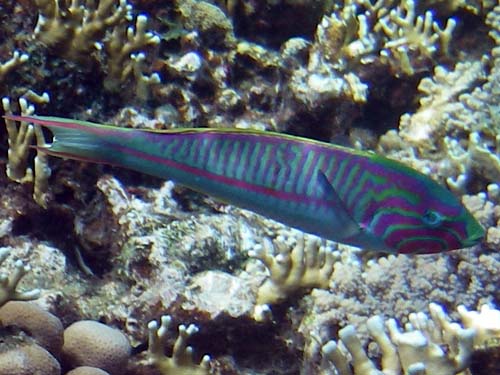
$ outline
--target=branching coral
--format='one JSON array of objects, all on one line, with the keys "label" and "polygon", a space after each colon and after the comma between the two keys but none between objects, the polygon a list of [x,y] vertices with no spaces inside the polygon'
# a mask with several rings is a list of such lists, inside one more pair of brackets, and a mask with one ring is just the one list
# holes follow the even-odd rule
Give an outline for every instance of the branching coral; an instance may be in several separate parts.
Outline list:
[{"label": "branching coral", "polygon": [[[260,250],[250,252],[250,256],[257,258],[263,262],[269,271],[269,277],[260,287],[258,291],[257,300],[257,305],[270,304],[280,302],[295,292],[301,289],[318,288],[328,288],[331,276],[333,272],[334,258],[332,253],[321,248],[317,240],[313,240],[305,241],[304,237],[300,237],[297,241],[296,245],[291,249],[282,243],[276,241],[274,245],[268,240],[264,240],[264,245]],[[274,249],[278,249],[276,254]]]},{"label": "branching coral", "polygon": [[[136,20],[135,27],[122,25],[114,28],[108,40],[105,45],[105,49],[108,57],[107,78],[105,82],[105,86],[112,91],[117,89],[119,83],[125,81],[127,77],[133,73],[137,79],[138,75],[143,84],[142,75],[140,71],[142,67],[141,61],[145,59],[144,54],[133,54],[143,49],[149,45],[157,45],[160,41],[159,37],[150,32],[146,32],[147,20],[147,16],[139,15]],[[159,82],[159,76],[156,74],[151,77],[151,83]]]},{"label": "branching coral", "polygon": [[[430,318],[424,313],[409,314],[409,322],[403,331],[399,328],[395,320],[391,319],[384,323],[381,317],[377,316],[370,318],[367,322],[368,331],[380,349],[382,357],[380,371],[376,366],[374,362],[370,360],[359,339],[353,326],[348,326],[339,331],[340,342],[331,341],[324,345],[322,351],[324,356],[329,360],[340,375],[352,375],[351,365],[354,370],[354,374],[361,375],[405,374],[410,375],[452,375],[457,374],[464,370],[468,365],[473,348],[474,339],[477,334],[477,330],[464,328],[457,323],[452,322],[441,306],[434,304],[429,304]],[[346,353],[342,348],[346,348],[351,358]]]},{"label": "branching coral", "polygon": [[401,5],[390,12],[389,15],[384,17],[379,20],[378,25],[387,38],[382,50],[380,53],[384,60],[391,64],[393,59],[397,60],[399,67],[403,73],[410,75],[415,74],[415,66],[420,58],[427,59],[431,58],[436,52],[439,49],[442,54],[447,55],[452,34],[457,22],[453,19],[448,19],[445,27],[441,29],[437,22],[433,20],[433,16],[431,11],[427,11],[424,15],[416,15],[415,0],[402,0]]},{"label": "branching coral", "polygon": [[491,53],[483,56],[480,61],[472,62],[458,63],[452,72],[440,67],[435,68],[434,78],[424,78],[418,87],[426,96],[420,100],[421,106],[414,115],[405,114],[401,117],[400,134],[406,141],[418,147],[420,151],[440,151],[446,155],[449,166],[447,182],[451,188],[463,193],[472,176],[481,175],[488,183],[500,180],[500,145],[499,126],[500,112],[498,104],[500,97],[500,7],[496,6],[488,15],[486,22],[491,28],[489,34],[496,44]]},{"label": "branching coral", "polygon": [[489,35],[494,41],[496,45],[492,50],[489,56],[483,57],[485,70],[489,70],[488,74],[483,85],[476,87],[472,92],[464,92],[459,98],[460,107],[455,111],[450,114],[450,118],[447,124],[448,129],[456,129],[460,131],[473,132],[480,132],[490,138],[494,138],[500,132],[500,111],[498,104],[500,97],[500,89],[499,85],[500,79],[500,6],[498,6],[489,13],[485,23],[491,28]]},{"label": "branching coral", "polygon": [[[9,147],[8,154],[7,175],[10,179],[20,183],[34,183],[34,189],[33,196],[35,201],[42,207],[46,207],[48,198],[47,194],[48,190],[48,180],[51,174],[46,154],[38,151],[34,161],[34,174],[29,165],[29,148],[35,136],[37,146],[45,146],[45,139],[41,128],[22,121],[18,125],[16,121],[5,119],[8,136]],[[29,90],[25,96],[19,99],[20,114],[24,116],[28,116],[33,114],[35,110],[34,106],[30,104],[27,99],[41,103],[48,103],[49,97],[47,92],[40,96]],[[9,98],[3,98],[2,101],[3,108],[6,114],[12,114],[11,104]]]},{"label": "branching coral", "polygon": [[443,13],[448,14],[452,12],[456,12],[457,10],[462,9],[467,11],[475,15],[481,15],[485,13],[496,5],[496,0],[425,0],[424,3],[429,6]]},{"label": "branching coral", "polygon": [[130,17],[131,6],[127,4],[126,0],[112,0],[105,0],[99,1],[97,7],[93,1],[86,1],[84,5],[77,1],[38,0],[34,1],[40,12],[34,33],[35,37],[50,47],[57,47],[62,54],[72,59],[81,59],[86,57],[94,50],[102,48],[99,44],[106,32]]},{"label": "branching coral", "polygon": [[449,114],[445,126],[447,133],[460,132],[470,133],[466,149],[452,138],[447,138],[445,143],[450,159],[457,165],[460,175],[456,178],[462,180],[462,184],[466,183],[474,172],[483,176],[492,183],[500,180],[500,137],[499,133],[500,111],[498,104],[500,100],[500,6],[496,6],[488,15],[486,22],[491,28],[489,35],[495,41],[496,45],[491,51],[491,55],[484,58],[486,64],[492,64],[491,69],[483,85],[475,88],[472,92],[467,92],[460,95],[458,103]]},{"label": "branching coral", "polygon": [[35,37],[51,48],[57,48],[57,52],[62,56],[78,62],[87,60],[96,50],[105,52],[106,75],[105,88],[111,91],[117,91],[122,83],[130,76],[139,79],[138,86],[143,89],[145,83],[154,83],[159,81],[159,77],[154,75],[148,79],[142,75],[142,65],[143,55],[137,53],[144,50],[148,46],[158,44],[160,40],[158,36],[146,31],[148,18],[143,15],[138,15],[134,26],[128,25],[132,18],[132,7],[124,0],[103,0],[98,2],[86,1],[82,4],[76,1],[64,1],[62,8],[58,0],[36,0],[40,13],[34,33]]},{"label": "branching coral", "polygon": [[11,58],[5,62],[0,64],[0,82],[3,81],[7,74],[17,67],[25,62],[29,59],[29,55],[24,53],[22,54],[15,50]]},{"label": "branching coral", "polygon": [[341,11],[332,13],[330,16],[324,16],[316,31],[316,39],[318,45],[324,45],[324,50],[325,58],[340,68],[344,67],[348,65],[353,65],[353,61],[361,62],[362,58],[374,52],[377,47],[375,36],[371,31],[366,15],[358,15],[356,6],[353,4],[347,4]]},{"label": "branching coral", "polygon": [[344,99],[360,103],[366,102],[368,86],[362,82],[355,73],[346,68],[358,61],[374,49],[374,41],[371,35],[367,33],[363,16],[360,21],[355,17],[355,6],[346,6],[342,12],[323,17],[316,30],[315,41],[310,50],[307,69],[302,68],[296,69],[291,79],[290,88],[296,99],[310,107],[314,107],[323,102],[333,99]]},{"label": "branching coral", "polygon": [[477,62],[459,62],[452,71],[441,66],[437,66],[434,71],[434,76],[422,79],[418,87],[419,90],[423,95],[420,101],[420,107],[414,115],[406,114],[401,117],[400,124],[400,134],[405,140],[413,145],[423,148],[437,148],[438,146],[432,141],[441,139],[443,134],[446,130],[446,124],[450,117],[450,114],[459,109],[461,105],[457,100],[460,95],[468,91],[472,91],[475,86],[485,78],[485,62],[475,61]]},{"label": "branching coral", "polygon": [[139,98],[143,100],[149,99],[150,93],[150,87],[161,82],[160,77],[158,73],[153,73],[149,76],[143,73],[146,71],[145,65],[145,61],[146,57],[144,53],[139,53],[137,54],[131,54],[130,58],[132,62],[132,69],[133,75],[135,79],[136,85],[136,93]]},{"label": "branching coral", "polygon": [[464,327],[474,329],[476,332],[474,339],[474,348],[478,349],[489,346],[494,343],[498,346],[500,345],[500,310],[492,308],[490,305],[482,305],[479,311],[469,310],[464,306],[462,305],[457,307],[457,311],[463,323]]},{"label": "branching coral", "polygon": [[210,373],[210,356],[204,355],[199,364],[195,363],[193,357],[193,351],[191,347],[187,345],[187,339],[198,331],[198,327],[191,323],[188,327],[181,325],[177,328],[179,333],[174,345],[171,358],[164,354],[164,348],[166,344],[168,336],[168,329],[171,323],[171,316],[162,316],[160,328],[156,321],[152,321],[148,324],[149,338],[149,353],[152,363],[158,368],[162,375],[206,375]]},{"label": "branching coral", "polygon": [[[9,178],[20,183],[29,182],[33,181],[33,176],[31,168],[28,167],[29,148],[33,139],[34,133],[34,127],[25,122],[20,123],[19,127],[17,126],[16,121],[10,120],[5,120],[9,139],[8,162],[6,170],[6,173]],[[19,103],[21,115],[30,115],[34,113],[34,106],[29,106],[25,99],[20,99]],[[12,114],[10,102],[9,98],[3,98],[2,103],[5,113]]]},{"label": "branching coral", "polygon": [[493,143],[481,138],[480,133],[474,132],[469,135],[467,150],[464,149],[457,140],[450,137],[445,137],[444,142],[446,151],[450,160],[456,167],[459,172],[457,178],[448,177],[447,181],[449,186],[455,190],[463,192],[466,184],[468,181],[472,171],[474,171],[490,181],[500,181],[500,156],[491,150],[500,150],[500,135],[496,136]]},{"label": "branching coral", "polygon": [[296,99],[312,108],[328,100],[342,99],[357,103],[363,103],[367,101],[369,86],[360,78],[365,76],[366,66],[371,65],[378,69],[384,66],[389,67],[390,74],[397,76],[414,74],[432,67],[434,58],[439,55],[448,55],[451,37],[456,24],[455,20],[450,18],[442,28],[435,19],[431,10],[419,15],[414,0],[388,1],[380,0],[373,3],[369,0],[345,1],[343,6],[337,5],[333,14],[324,16],[317,27],[314,42],[310,49],[307,69],[301,67],[293,73],[290,83],[290,88]]},{"label": "branching coral", "polygon": [[419,70],[428,68],[428,63],[438,52],[442,55],[447,55],[452,34],[457,22],[451,18],[447,20],[444,29],[435,21],[431,11],[427,11],[423,14],[417,14],[417,8],[414,0],[403,0],[398,4],[393,1],[380,0],[373,3],[369,0],[347,1],[343,8],[338,10],[328,17],[324,17],[318,28],[316,37],[319,41],[323,40],[332,47],[324,55],[335,59],[343,64],[353,66],[370,63],[377,59],[383,63],[391,66],[395,75],[401,74],[412,75]]},{"label": "branching coral", "polygon": [[[401,117],[399,134],[404,141],[417,148],[421,156],[436,160],[438,154],[442,161],[436,166],[441,170],[437,173],[446,176],[448,185],[456,191],[464,193],[469,183],[485,183],[484,189],[490,183],[500,181],[500,138],[499,134],[500,110],[498,104],[500,98],[500,5],[490,11],[486,19],[486,24],[491,28],[489,34],[496,45],[491,51],[475,61],[458,62],[451,71],[441,66],[435,67],[434,76],[422,79],[418,88],[423,95],[420,101],[420,106],[414,114],[405,114]],[[481,176],[481,181],[472,177]]]},{"label": "branching coral", "polygon": [[[25,266],[21,260],[15,261],[15,269],[10,277],[4,273],[0,273],[0,307],[10,301],[24,301],[36,299],[40,296],[40,289],[34,289],[29,291],[21,292],[17,290],[18,285],[22,278],[30,271],[30,267],[26,265]],[[9,255],[9,251],[4,248],[0,250],[0,265],[4,262]]]}]

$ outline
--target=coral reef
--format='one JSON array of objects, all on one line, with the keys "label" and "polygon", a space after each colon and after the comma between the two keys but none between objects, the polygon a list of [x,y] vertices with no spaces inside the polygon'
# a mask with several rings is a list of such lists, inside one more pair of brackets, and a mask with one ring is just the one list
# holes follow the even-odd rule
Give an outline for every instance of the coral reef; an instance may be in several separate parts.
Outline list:
[{"label": "coral reef", "polygon": [[139,95],[143,97],[146,90],[145,85],[159,83],[160,79],[158,75],[154,74],[148,77],[143,74],[143,61],[145,57],[144,53],[137,53],[149,45],[156,45],[160,42],[159,37],[150,32],[146,32],[147,20],[147,16],[139,15],[136,20],[135,29],[131,26],[114,29],[105,48],[107,53],[108,60],[107,69],[107,77],[104,83],[104,87],[111,91],[115,91],[119,90],[119,84],[124,81],[133,73],[138,85],[136,89]]},{"label": "coral reef", "polygon": [[374,28],[380,28],[386,36],[388,40],[384,43],[383,48],[380,52],[382,59],[390,64],[395,60],[399,69],[406,74],[415,74],[415,65],[419,64],[421,59],[428,59],[432,57],[438,49],[442,54],[447,55],[449,52],[449,44],[451,39],[451,35],[456,25],[456,21],[452,18],[448,19],[444,28],[440,28],[439,24],[433,20],[433,13],[427,10],[424,15],[416,16],[415,3],[413,0],[402,0],[401,5],[390,11],[388,15],[381,18]]},{"label": "coral reef", "polygon": [[[399,136],[417,148],[422,155],[436,160],[436,153],[445,159],[447,164],[440,167],[445,170],[439,174],[447,176],[448,186],[464,194],[467,185],[482,183],[481,189],[485,190],[487,184],[497,182],[500,176],[499,141],[498,135],[499,63],[499,16],[500,8],[497,6],[488,13],[485,23],[490,27],[489,35],[495,45],[480,58],[473,61],[459,62],[451,71],[441,66],[436,67],[432,78],[428,77],[421,80],[418,88],[424,95],[420,100],[420,108],[413,114],[406,114],[401,117]],[[381,144],[388,146],[392,142],[386,138]]]},{"label": "coral reef", "polygon": [[415,144],[424,147],[437,147],[431,142],[434,140],[439,141],[439,138],[444,136],[445,125],[450,113],[456,108],[461,106],[456,101],[457,97],[464,92],[474,87],[479,82],[484,79],[485,74],[484,69],[484,63],[480,61],[457,63],[453,71],[448,71],[445,67],[441,66],[436,67],[432,78],[424,78],[419,84],[418,89],[424,95],[419,99],[420,107],[416,113],[412,115],[406,114],[402,116],[400,124],[400,134],[402,138]]}]

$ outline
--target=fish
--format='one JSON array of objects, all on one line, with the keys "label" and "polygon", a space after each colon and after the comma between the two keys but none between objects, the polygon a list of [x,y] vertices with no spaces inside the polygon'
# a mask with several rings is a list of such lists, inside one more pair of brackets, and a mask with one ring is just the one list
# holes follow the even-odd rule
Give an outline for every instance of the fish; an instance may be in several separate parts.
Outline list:
[{"label": "fish", "polygon": [[372,251],[407,254],[422,254],[437,253],[470,247],[479,243],[484,235],[484,229],[453,193],[431,178],[402,163],[371,152],[357,150],[320,141],[275,132],[233,129],[185,128],[160,131],[134,129],[56,117],[5,115],[7,119],[26,122],[48,128],[53,134],[53,141],[45,146],[34,146],[40,151],[58,157],[108,164],[171,180],[223,202],[249,210],[297,229],[326,239]]}]

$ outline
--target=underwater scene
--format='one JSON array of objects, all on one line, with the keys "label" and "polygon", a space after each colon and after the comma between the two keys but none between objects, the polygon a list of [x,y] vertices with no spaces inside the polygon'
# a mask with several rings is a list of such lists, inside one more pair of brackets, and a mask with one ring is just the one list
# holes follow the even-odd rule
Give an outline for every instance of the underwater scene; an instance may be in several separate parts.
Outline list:
[{"label": "underwater scene", "polygon": [[0,194],[0,375],[500,375],[500,2],[491,0],[0,0]]}]

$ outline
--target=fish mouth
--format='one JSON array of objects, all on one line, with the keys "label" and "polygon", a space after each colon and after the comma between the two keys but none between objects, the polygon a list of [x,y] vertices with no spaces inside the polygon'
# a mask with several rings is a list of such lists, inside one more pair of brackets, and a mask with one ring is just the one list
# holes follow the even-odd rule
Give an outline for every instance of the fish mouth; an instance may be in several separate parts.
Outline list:
[{"label": "fish mouth", "polygon": [[484,235],[484,233],[478,233],[474,235],[466,239],[467,240],[462,241],[462,245],[465,247],[471,247],[479,243],[483,239]]}]

